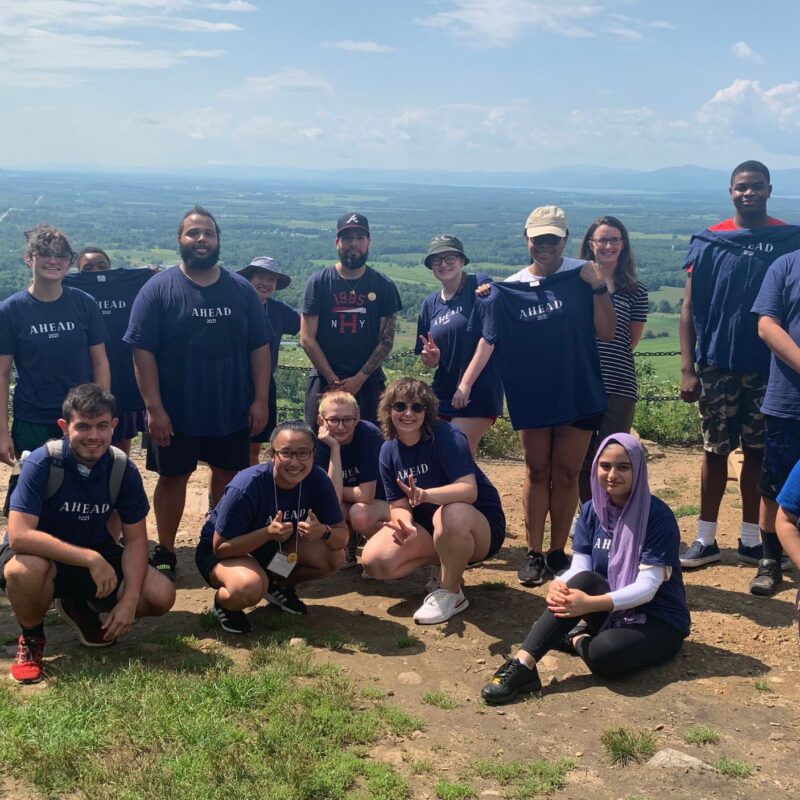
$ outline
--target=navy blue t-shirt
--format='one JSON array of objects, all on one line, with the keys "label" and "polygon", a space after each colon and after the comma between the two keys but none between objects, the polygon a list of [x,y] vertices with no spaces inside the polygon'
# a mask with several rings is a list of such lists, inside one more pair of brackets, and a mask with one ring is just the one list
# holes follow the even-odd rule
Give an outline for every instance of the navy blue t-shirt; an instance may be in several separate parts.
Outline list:
[{"label": "navy blue t-shirt", "polygon": [[[313,274],[308,278],[301,301],[300,313],[318,317],[317,341],[336,375],[341,379],[355,375],[365,364],[378,344],[381,318],[390,317],[403,308],[396,285],[388,278],[368,266],[360,279],[346,280],[340,277],[335,267],[329,267]],[[370,375],[367,381],[383,380],[384,376],[381,368]],[[311,374],[316,375],[316,370],[312,369]]]},{"label": "navy blue t-shirt", "polygon": [[64,286],[61,298],[51,302],[44,302],[35,298],[26,290],[15,293],[0,304],[0,353],[13,356],[18,378],[14,392],[13,411],[15,418],[28,422],[53,425],[61,415],[61,409],[65,396],[73,386],[92,381],[93,375],[89,347],[105,342],[106,330],[94,299],[83,291]]},{"label": "navy blue t-shirt", "polygon": [[144,406],[135,377],[130,346],[122,340],[128,326],[132,306],[135,298],[142,287],[155,274],[149,269],[115,269],[98,272],[85,271],[66,275],[62,283],[85,291],[95,299],[107,331],[106,350],[111,372],[111,391],[116,400],[118,413],[141,410]]},{"label": "navy blue t-shirt", "polygon": [[693,321],[696,335],[695,361],[700,366],[711,366],[731,371],[753,372],[768,376],[770,361],[769,349],[758,337],[757,320],[750,312],[768,268],[777,257],[800,248],[800,227],[792,225],[772,225],[762,228],[701,231],[692,237],[685,265],[691,272],[691,296]]},{"label": "navy blue t-shirt", "polygon": [[604,413],[607,405],[601,372],[594,322],[592,288],[580,276],[580,270],[571,270],[523,283],[493,283],[488,298],[477,298],[469,329],[479,331],[488,342],[496,346],[496,352],[512,425],[515,430],[563,425]]},{"label": "navy blue t-shirt", "polygon": [[[417,486],[426,489],[448,485],[467,475],[475,475],[477,487],[477,498],[473,505],[495,526],[505,528],[505,518],[497,490],[474,461],[465,434],[449,422],[440,420],[435,424],[432,437],[421,441],[412,446],[406,446],[396,438],[384,442],[380,454],[380,473],[386,497],[389,502],[407,497],[395,482],[398,478],[408,485],[409,477],[413,476]],[[431,503],[425,503],[413,509],[415,518],[419,515],[430,521],[438,506]]]},{"label": "navy blue t-shirt", "polygon": [[275,337],[270,343],[272,363],[272,373],[274,374],[278,364],[279,350],[283,334],[294,335],[300,331],[300,317],[298,312],[292,307],[280,300],[269,298],[264,306],[265,312]]},{"label": "navy blue t-shirt", "polygon": [[[310,510],[323,525],[334,525],[344,521],[334,487],[327,475],[321,468],[314,466],[308,476],[297,486],[290,490],[283,490],[275,484],[273,477],[273,463],[254,465],[239,472],[227,486],[220,501],[207,518],[201,532],[200,541],[212,544],[215,529],[223,539],[230,540],[269,525],[279,511],[283,512],[283,520],[294,524],[307,519]],[[274,546],[271,541],[252,551],[255,555],[261,548]]]},{"label": "navy blue t-shirt", "polygon": [[[673,512],[661,499],[652,496],[645,539],[640,561],[644,565],[671,567],[671,577],[661,584],[652,600],[635,610],[673,627],[685,635],[689,634],[690,620],[683,583],[679,557],[680,535],[678,526]],[[608,560],[611,543],[611,537],[603,528],[590,500],[583,505],[575,529],[573,544],[573,552],[591,556],[592,570],[604,578],[608,579]]]},{"label": "navy blue t-shirt", "polygon": [[95,549],[112,544],[115,540],[107,529],[107,521],[113,510],[117,510],[123,525],[136,524],[148,515],[149,506],[140,475],[133,461],[128,460],[118,494],[116,506],[112,506],[109,485],[113,457],[109,451],[89,470],[78,463],[65,437],[63,442],[64,478],[61,487],[50,499],[45,499],[50,472],[50,460],[45,445],[33,451],[23,464],[18,483],[11,496],[10,509],[38,517],[37,529],[76,546]]},{"label": "navy blue t-shirt", "polygon": [[481,337],[478,332],[468,332],[468,324],[475,302],[475,290],[479,284],[492,281],[489,276],[480,273],[475,275],[468,274],[461,290],[447,301],[443,300],[439,290],[429,295],[423,300],[419,313],[415,351],[419,355],[422,351],[422,343],[418,336],[431,334],[440,352],[440,360],[435,372],[432,387],[439,401],[439,411],[442,415],[465,417],[496,417],[502,413],[502,384],[497,360],[493,354],[477,379],[470,394],[470,403],[463,409],[455,409],[450,402],[462,377],[474,354]]},{"label": "navy blue t-shirt", "polygon": [[[376,481],[375,499],[386,500],[379,472],[379,456],[384,440],[379,428],[369,421],[361,420],[355,427],[352,442],[340,446],[340,455],[343,477],[343,487],[356,487],[362,484]],[[330,448],[320,440],[316,447],[315,463],[327,472],[330,461]]]},{"label": "navy blue t-shirt", "polygon": [[[794,252],[776,259],[767,272],[752,309],[752,318],[757,321],[756,315],[768,316],[777,319],[796,345],[800,346],[800,252]],[[800,374],[772,353],[766,394],[761,409],[763,413],[773,416],[791,419],[800,419]]]},{"label": "navy blue t-shirt", "polygon": [[249,427],[249,409],[254,397],[250,366],[250,352],[268,343],[272,337],[264,310],[252,285],[240,276],[222,269],[218,280],[210,286],[201,287],[185,276],[178,266],[154,276],[142,289],[133,304],[129,326],[124,338],[131,346],[154,353],[157,362],[162,402],[176,433],[193,436],[221,436]]}]

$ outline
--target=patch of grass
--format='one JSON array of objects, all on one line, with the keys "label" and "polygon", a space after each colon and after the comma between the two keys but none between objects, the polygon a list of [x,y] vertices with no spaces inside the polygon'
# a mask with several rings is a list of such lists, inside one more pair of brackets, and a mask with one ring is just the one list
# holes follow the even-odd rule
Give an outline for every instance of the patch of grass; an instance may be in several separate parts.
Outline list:
[{"label": "patch of grass", "polygon": [[618,764],[623,766],[633,763],[638,763],[652,756],[655,751],[655,738],[652,732],[623,728],[605,731],[601,736],[601,742],[607,753],[612,766]]},{"label": "patch of grass", "polygon": [[362,696],[367,699],[371,699],[375,700],[384,699],[387,695],[385,691],[379,687],[375,687],[367,686],[362,689]]},{"label": "patch of grass", "polygon": [[507,588],[507,584],[502,581],[484,581],[478,584],[478,588],[490,591],[498,591],[503,590]]},{"label": "patch of grass", "polygon": [[539,760],[527,763],[518,761],[504,763],[485,759],[479,760],[472,770],[472,774],[482,778],[491,778],[504,786],[514,783],[514,797],[522,800],[538,794],[546,794],[565,786],[567,773],[576,766],[576,762],[568,757],[551,761]]},{"label": "patch of grass", "polygon": [[771,687],[768,681],[764,679],[757,679],[753,682],[755,687],[757,691],[768,693],[772,691]]},{"label": "patch of grass", "polygon": [[423,644],[419,637],[409,633],[402,633],[396,637],[396,644],[398,648],[405,649],[419,646]]},{"label": "patch of grass", "polygon": [[171,652],[182,652],[195,651],[200,643],[199,639],[193,635],[168,634],[164,634],[153,639],[153,643],[159,645],[164,651]]},{"label": "patch of grass", "polygon": [[711,765],[720,773],[729,777],[744,778],[749,777],[753,772],[753,768],[745,762],[737,759],[724,758],[720,758]]},{"label": "patch of grass", "polygon": [[219,622],[211,610],[206,610],[195,615],[201,629],[207,631],[220,630]]},{"label": "patch of grass", "polygon": [[716,744],[720,742],[721,738],[713,729],[706,725],[702,724],[698,724],[690,727],[685,733],[683,737],[684,741],[689,744]]},{"label": "patch of grass", "polygon": [[[52,675],[46,691],[28,695],[11,686],[0,685],[0,759],[6,773],[34,792],[47,796],[80,795],[101,798],[229,798],[235,800],[263,795],[288,800],[345,800],[357,784],[376,800],[404,800],[411,794],[407,781],[389,766],[368,761],[367,746],[383,736],[408,734],[422,724],[401,710],[379,704],[369,709],[359,708],[360,692],[338,668],[315,663],[310,648],[282,646],[269,641],[255,645],[247,670],[235,670],[229,660],[199,651],[179,666],[137,661],[122,664],[110,658],[77,657]],[[192,637],[173,637],[177,647],[191,646]]]},{"label": "patch of grass", "polygon": [[440,780],[435,786],[436,797],[440,800],[466,800],[477,796],[474,790],[468,784],[457,782],[452,782],[444,780]]},{"label": "patch of grass", "polygon": [[10,634],[0,637],[0,645],[16,645],[18,641],[20,633]]},{"label": "patch of grass", "polygon": [[410,767],[412,774],[419,775],[432,772],[434,769],[434,763],[425,759],[421,759],[411,762]]},{"label": "patch of grass", "polygon": [[673,509],[676,518],[680,518],[699,514],[701,508],[697,505],[680,505]]},{"label": "patch of grass", "polygon": [[425,693],[422,697],[422,702],[445,710],[451,710],[460,706],[460,704],[446,692],[436,691],[431,691]]}]

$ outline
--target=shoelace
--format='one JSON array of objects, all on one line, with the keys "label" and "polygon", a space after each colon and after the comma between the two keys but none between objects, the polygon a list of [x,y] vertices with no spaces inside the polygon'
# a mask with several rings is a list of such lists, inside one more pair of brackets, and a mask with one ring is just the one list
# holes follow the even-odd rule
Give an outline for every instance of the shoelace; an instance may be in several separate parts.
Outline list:
[{"label": "shoelace", "polygon": [[19,663],[30,663],[40,661],[44,652],[44,643],[36,639],[23,638],[19,641],[16,661]]}]

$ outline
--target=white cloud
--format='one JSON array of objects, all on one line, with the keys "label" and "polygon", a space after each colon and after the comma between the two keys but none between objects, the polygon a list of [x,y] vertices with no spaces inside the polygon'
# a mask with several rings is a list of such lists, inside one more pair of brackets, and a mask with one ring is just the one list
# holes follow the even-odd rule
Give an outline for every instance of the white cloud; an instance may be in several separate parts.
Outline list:
[{"label": "white cloud", "polygon": [[210,59],[217,58],[223,55],[225,51],[220,49],[210,50],[193,50],[190,49],[179,51],[179,55],[183,58],[201,58]]},{"label": "white cloud", "polygon": [[340,41],[326,42],[326,46],[352,52],[371,53],[392,53],[397,51],[397,47],[381,44],[371,41],[338,40]]},{"label": "white cloud", "polygon": [[252,76],[247,78],[238,86],[220,93],[220,98],[237,101],[246,101],[255,97],[283,93],[300,94],[313,93],[332,94],[333,88],[327,79],[304,70],[293,68],[285,68],[269,76]]},{"label": "white cloud", "polygon": [[673,29],[674,23],[662,20],[649,21],[611,13],[612,8],[617,5],[630,5],[624,0],[607,0],[600,2],[593,0],[561,0],[557,3],[550,0],[493,0],[489,4],[483,0],[445,0],[451,8],[416,20],[423,27],[442,30],[479,45],[499,47],[506,46],[531,31],[541,31],[573,38],[589,38],[604,36],[626,40],[637,41],[643,38],[643,31],[649,29]]},{"label": "white cloud", "polygon": [[757,53],[744,41],[738,41],[730,48],[733,55],[740,60],[750,61],[756,63],[763,63],[764,59]]}]

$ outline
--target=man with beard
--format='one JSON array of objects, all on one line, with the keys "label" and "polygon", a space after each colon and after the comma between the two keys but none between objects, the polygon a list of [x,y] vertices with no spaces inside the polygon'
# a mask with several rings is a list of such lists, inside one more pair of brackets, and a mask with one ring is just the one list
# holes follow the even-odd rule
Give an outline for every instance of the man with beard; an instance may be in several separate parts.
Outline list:
[{"label": "man with beard", "polygon": [[184,215],[177,231],[182,263],[153,277],[136,297],[124,341],[132,346],[136,379],[147,409],[149,438],[146,468],[159,474],[154,494],[154,507],[159,539],[151,563],[174,581],[176,568],[175,539],[184,508],[187,483],[199,460],[208,464],[211,471],[211,502],[215,506],[234,473],[248,466],[250,436],[261,431],[267,425],[271,330],[255,291],[248,281],[219,267],[219,228],[212,214],[198,205]]},{"label": "man with beard", "polygon": [[339,263],[311,275],[306,284],[300,306],[301,317],[300,344],[313,364],[305,396],[305,419],[315,429],[320,395],[330,388],[350,393],[358,400],[361,419],[376,423],[377,402],[385,386],[385,377],[381,367],[393,346],[397,313],[403,307],[394,282],[366,265],[370,242],[369,222],[361,213],[347,213],[338,218],[336,243]]}]

